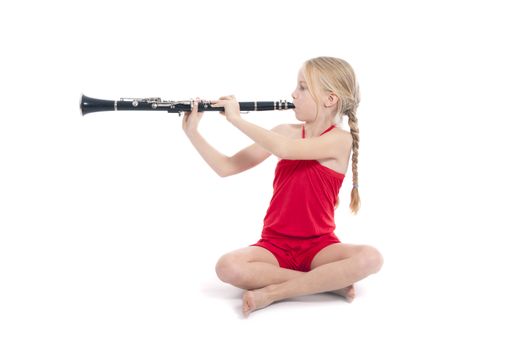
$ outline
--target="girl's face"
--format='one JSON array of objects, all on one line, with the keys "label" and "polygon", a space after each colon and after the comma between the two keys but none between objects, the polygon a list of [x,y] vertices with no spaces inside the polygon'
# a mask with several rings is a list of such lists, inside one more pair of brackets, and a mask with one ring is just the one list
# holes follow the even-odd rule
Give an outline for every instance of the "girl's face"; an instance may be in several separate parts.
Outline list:
[{"label": "girl's face", "polygon": [[303,70],[301,69],[298,75],[297,85],[295,89],[291,94],[295,107],[294,111],[298,120],[303,121],[315,121],[317,112],[316,103],[307,86],[307,84],[303,74]]}]

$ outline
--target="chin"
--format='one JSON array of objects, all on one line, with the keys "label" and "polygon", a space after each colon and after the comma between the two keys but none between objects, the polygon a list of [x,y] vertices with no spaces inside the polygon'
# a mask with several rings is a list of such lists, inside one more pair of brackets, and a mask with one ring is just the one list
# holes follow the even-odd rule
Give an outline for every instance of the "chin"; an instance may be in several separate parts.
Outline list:
[{"label": "chin", "polygon": [[298,111],[294,109],[295,118],[300,121],[303,121],[303,116]]}]

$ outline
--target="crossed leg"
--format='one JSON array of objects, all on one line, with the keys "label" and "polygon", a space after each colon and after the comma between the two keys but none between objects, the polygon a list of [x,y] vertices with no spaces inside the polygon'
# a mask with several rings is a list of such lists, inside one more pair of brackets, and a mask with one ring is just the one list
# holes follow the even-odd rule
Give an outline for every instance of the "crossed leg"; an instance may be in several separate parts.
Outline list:
[{"label": "crossed leg", "polygon": [[311,270],[299,276],[280,283],[272,284],[262,288],[245,292],[243,296],[243,312],[246,317],[253,311],[267,306],[277,301],[294,297],[344,289],[371,274],[379,271],[383,263],[382,255],[374,248],[369,246],[357,246],[339,243],[328,246],[320,251],[313,260]]},{"label": "crossed leg", "polygon": [[278,262],[274,255],[269,251],[261,247],[255,246],[250,246],[233,251],[222,256],[218,261],[216,265],[216,273],[220,280],[233,285],[241,289],[250,290],[262,288],[272,284],[281,283],[300,276],[303,272],[282,268],[280,267]]},{"label": "crossed leg", "polygon": [[293,297],[331,291],[344,296],[350,301],[353,297],[353,283],[379,270],[382,264],[382,258],[379,252],[373,247],[352,245],[339,243],[323,248],[314,258],[311,265],[312,270],[307,273],[281,268],[273,254],[263,248],[254,246],[243,248],[224,255],[217,263],[216,270],[218,276],[222,281],[247,290],[243,296],[243,312],[246,316],[251,312],[269,305],[276,301]]}]

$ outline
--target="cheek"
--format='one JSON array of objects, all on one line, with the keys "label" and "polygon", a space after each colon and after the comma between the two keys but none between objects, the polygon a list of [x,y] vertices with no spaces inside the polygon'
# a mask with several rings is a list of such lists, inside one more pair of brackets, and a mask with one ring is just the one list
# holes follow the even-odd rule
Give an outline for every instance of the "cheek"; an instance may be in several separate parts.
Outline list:
[{"label": "cheek", "polygon": [[316,105],[315,101],[313,100],[314,99],[308,96],[303,99],[303,103],[309,106],[310,107],[312,107]]}]

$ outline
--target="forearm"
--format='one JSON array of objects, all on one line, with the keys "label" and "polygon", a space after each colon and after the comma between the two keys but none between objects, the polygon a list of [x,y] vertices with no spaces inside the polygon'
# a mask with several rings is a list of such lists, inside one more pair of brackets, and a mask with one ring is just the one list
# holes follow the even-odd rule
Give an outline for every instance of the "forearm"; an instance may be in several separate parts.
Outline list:
[{"label": "forearm", "polygon": [[186,134],[193,145],[201,156],[206,162],[218,175],[222,177],[227,175],[227,170],[229,159],[229,157],[219,152],[206,141],[196,130]]},{"label": "forearm", "polygon": [[283,152],[286,146],[287,139],[283,136],[275,132],[265,129],[245,120],[240,118],[231,121],[231,123],[250,138],[256,143],[264,149],[280,158],[283,158]]}]

